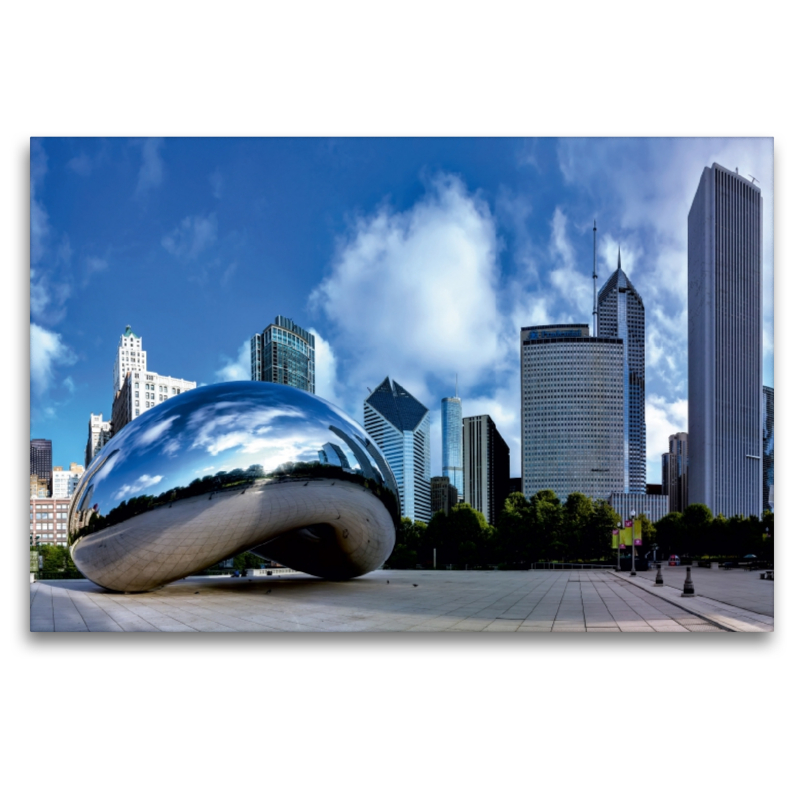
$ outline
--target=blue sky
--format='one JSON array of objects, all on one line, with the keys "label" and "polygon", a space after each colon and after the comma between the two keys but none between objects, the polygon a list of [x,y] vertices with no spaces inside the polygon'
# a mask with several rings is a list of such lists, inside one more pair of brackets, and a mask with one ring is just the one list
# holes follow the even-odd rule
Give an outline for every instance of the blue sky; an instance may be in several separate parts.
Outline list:
[{"label": "blue sky", "polygon": [[615,266],[619,246],[624,268],[645,302],[647,326],[648,481],[660,481],[660,458],[670,433],[686,428],[686,217],[703,167],[715,162],[757,178],[764,198],[764,382],[773,386],[773,148],[771,139],[278,138],[71,139],[31,140],[31,436],[53,439],[54,464],[83,461],[89,413],[111,414],[113,364],[119,337],[128,323],[142,337],[151,370],[205,384],[249,377],[249,338],[282,313],[317,334],[317,392],[361,421],[365,394],[389,373],[432,410],[432,474],[441,470],[439,400],[453,392],[456,372],[465,414],[490,413],[511,448],[511,475],[519,475],[519,326],[552,322],[591,322],[592,219],[598,225],[598,271],[603,282]]}]

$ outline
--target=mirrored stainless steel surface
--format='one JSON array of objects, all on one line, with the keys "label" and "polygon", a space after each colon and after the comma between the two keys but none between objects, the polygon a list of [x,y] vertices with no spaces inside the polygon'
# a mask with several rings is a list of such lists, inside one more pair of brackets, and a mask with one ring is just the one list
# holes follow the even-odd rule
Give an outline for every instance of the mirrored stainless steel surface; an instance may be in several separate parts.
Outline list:
[{"label": "mirrored stainless steel surface", "polygon": [[382,454],[360,425],[331,403],[306,392],[278,384],[244,381],[204,386],[177,396],[144,413],[114,436],[89,465],[73,495],[69,516],[70,548],[77,567],[100,586],[121,591],[146,591],[186,576],[248,549],[295,569],[329,579],[347,579],[381,567],[394,547],[399,504],[396,482]]}]

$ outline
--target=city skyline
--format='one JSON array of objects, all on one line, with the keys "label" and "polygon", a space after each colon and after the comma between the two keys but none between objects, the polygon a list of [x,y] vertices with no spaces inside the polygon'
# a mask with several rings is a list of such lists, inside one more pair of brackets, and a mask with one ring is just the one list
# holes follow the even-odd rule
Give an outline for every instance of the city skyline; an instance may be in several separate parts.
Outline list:
[{"label": "city skyline", "polygon": [[[592,222],[597,218],[599,283],[603,284],[616,268],[618,252],[647,309],[647,376],[648,482],[660,482],[660,462],[669,434],[686,427],[686,219],[699,172],[715,160],[758,178],[764,200],[764,384],[772,385],[772,139],[542,139],[136,140],[50,139],[32,141],[31,438],[52,438],[56,464],[82,459],[89,413],[110,415],[107,380],[119,334],[128,323],[159,353],[158,371],[206,383],[250,376],[249,339],[270,319],[284,314],[317,337],[317,392],[358,419],[365,389],[388,372],[429,408],[436,409],[458,371],[465,416],[490,413],[511,450],[511,475],[520,474],[518,331],[522,326],[563,322],[592,323]],[[431,414],[431,463],[441,464],[440,414]],[[98,293],[114,302],[97,303]]]}]

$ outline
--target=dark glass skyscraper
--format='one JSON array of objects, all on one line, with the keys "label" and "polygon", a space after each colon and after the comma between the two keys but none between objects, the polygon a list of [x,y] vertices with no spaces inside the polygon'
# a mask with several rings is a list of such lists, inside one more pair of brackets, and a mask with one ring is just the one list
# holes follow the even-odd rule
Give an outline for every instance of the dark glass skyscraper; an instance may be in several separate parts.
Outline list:
[{"label": "dark glass skyscraper", "polygon": [[624,448],[624,482],[623,493],[646,494],[646,435],[645,412],[645,311],[642,299],[621,267],[621,254],[618,254],[618,267],[601,289],[598,298],[598,336],[620,338],[623,343],[623,367],[624,419],[623,426]]},{"label": "dark glass skyscraper", "polygon": [[456,488],[459,498],[464,499],[462,416],[461,398],[456,397],[442,398],[441,405],[442,447],[442,476],[449,478],[450,484]]},{"label": "dark glass skyscraper", "polygon": [[507,495],[510,471],[509,448],[489,415],[470,416],[463,420],[464,460],[464,481],[465,501],[478,511],[482,512],[489,524],[496,525]]},{"label": "dark glass skyscraper", "polygon": [[251,380],[279,383],[315,393],[315,336],[297,325],[290,319],[279,315],[262,333],[254,335],[251,339]]},{"label": "dark glass skyscraper", "polygon": [[704,503],[716,515],[762,515],[762,464],[762,202],[760,190],[754,183],[715,163],[704,169],[688,217],[688,414],[691,451],[688,503]]},{"label": "dark glass skyscraper", "polygon": [[762,452],[763,486],[762,490],[764,510],[774,511],[774,389],[764,385],[762,403]]},{"label": "dark glass skyscraper", "polygon": [[40,479],[47,481],[48,492],[52,497],[52,441],[45,439],[30,439],[30,474],[35,475]]}]

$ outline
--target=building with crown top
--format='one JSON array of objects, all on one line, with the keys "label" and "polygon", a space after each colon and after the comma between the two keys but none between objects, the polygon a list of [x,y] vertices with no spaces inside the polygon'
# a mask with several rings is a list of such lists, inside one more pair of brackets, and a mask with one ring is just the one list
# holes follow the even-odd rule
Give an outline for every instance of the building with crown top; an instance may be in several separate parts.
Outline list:
[{"label": "building with crown top", "polygon": [[645,311],[642,299],[621,266],[621,252],[618,252],[618,267],[603,286],[598,295],[598,336],[617,338],[623,342],[623,440],[624,477],[623,493],[646,494],[646,435],[645,412]]},{"label": "building with crown top", "polygon": [[430,453],[430,415],[428,409],[399,384],[388,377],[364,400],[364,427],[375,442],[392,470],[397,484],[402,515],[418,521],[428,522],[431,516]]}]

